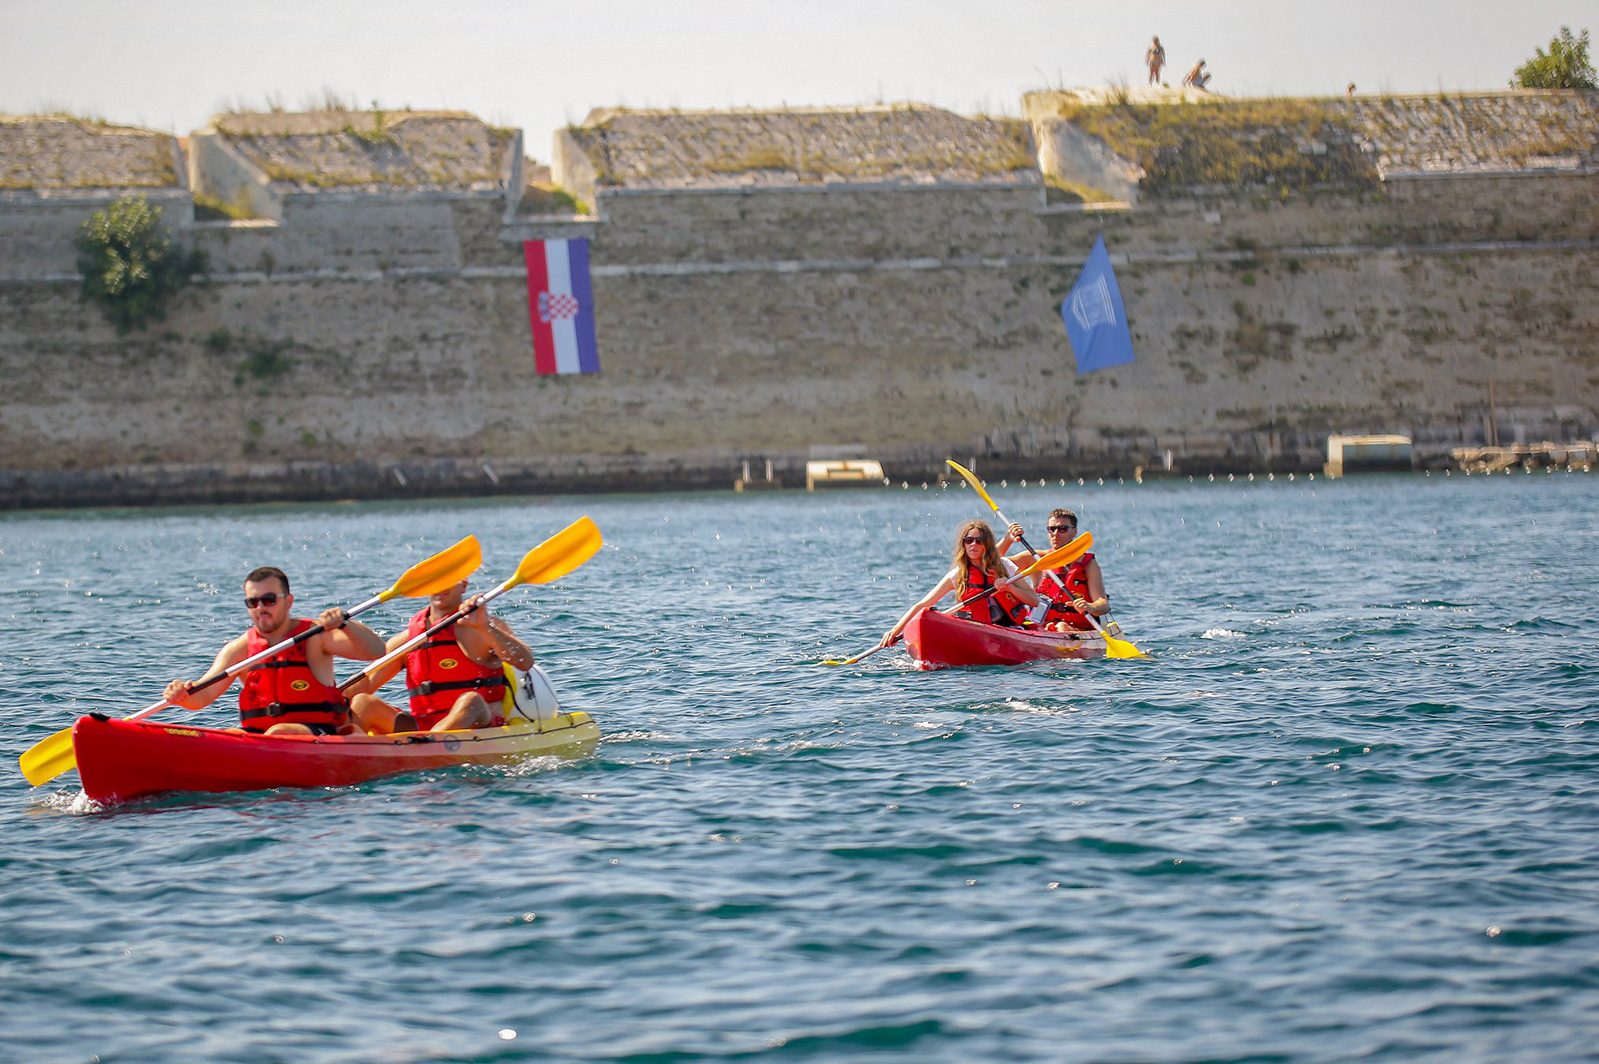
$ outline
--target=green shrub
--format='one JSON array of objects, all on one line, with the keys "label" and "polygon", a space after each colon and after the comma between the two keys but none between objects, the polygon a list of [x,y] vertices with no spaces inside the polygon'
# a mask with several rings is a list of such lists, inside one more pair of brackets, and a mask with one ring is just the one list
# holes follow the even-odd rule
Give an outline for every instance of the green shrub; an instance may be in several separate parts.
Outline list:
[{"label": "green shrub", "polygon": [[528,213],[566,213],[584,215],[593,214],[590,206],[585,202],[576,198],[560,186],[543,184],[530,184],[525,189],[521,209]]},{"label": "green shrub", "polygon": [[214,221],[247,220],[256,217],[250,203],[248,191],[241,187],[231,200],[225,201],[216,196],[200,192],[194,193],[194,212],[196,221]]},{"label": "green shrub", "polygon": [[190,275],[204,268],[203,254],[198,251],[184,252],[172,244],[161,222],[161,211],[141,195],[118,198],[104,210],[95,212],[83,225],[76,242],[84,298],[100,303],[120,335],[136,327],[143,328],[149,319],[162,320],[167,299],[187,284]]},{"label": "green shrub", "polygon": [[1589,58],[1589,31],[1585,28],[1579,37],[1573,37],[1569,27],[1562,26],[1558,35],[1551,40],[1547,54],[1542,48],[1536,48],[1534,57],[1515,71],[1515,76],[1510,83],[1511,87],[1546,89],[1596,89],[1596,71]]},{"label": "green shrub", "polygon": [[241,370],[258,380],[266,380],[284,375],[291,370],[293,362],[283,354],[294,346],[292,340],[281,340],[274,343],[253,343],[246,345],[249,355],[241,365]]}]

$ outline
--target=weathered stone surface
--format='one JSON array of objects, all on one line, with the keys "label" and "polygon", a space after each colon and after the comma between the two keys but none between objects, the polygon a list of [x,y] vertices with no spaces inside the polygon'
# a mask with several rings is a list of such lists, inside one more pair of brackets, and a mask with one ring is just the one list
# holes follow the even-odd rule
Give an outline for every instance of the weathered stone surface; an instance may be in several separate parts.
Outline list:
[{"label": "weathered stone surface", "polygon": [[210,130],[221,136],[272,181],[285,183],[299,190],[336,189],[387,192],[406,190],[490,191],[503,189],[514,146],[520,141],[516,131],[490,126],[471,114],[460,112],[325,111],[302,113],[237,113],[214,116]]},{"label": "weathered stone surface", "polygon": [[[1529,90],[1400,96],[1372,95],[1318,99],[1237,99],[1191,90],[1137,89],[1124,92],[1052,91],[1029,93],[1022,102],[1038,143],[1043,173],[1072,186],[1132,201],[1142,192],[1172,192],[1165,170],[1203,174],[1178,185],[1216,185],[1221,187],[1369,185],[1371,180],[1452,174],[1590,173],[1599,159],[1599,91]],[[1264,142],[1273,145],[1280,172],[1262,172],[1252,166]],[[1238,173],[1229,164],[1235,154],[1243,164]],[[1184,165],[1185,152],[1201,161]],[[1297,154],[1305,164],[1289,166]]]},{"label": "weathered stone surface", "polygon": [[[1319,470],[1327,432],[1411,432],[1422,460],[1483,439],[1485,418],[1497,416],[1500,439],[1593,438],[1599,398],[1599,177],[1571,174],[1419,177],[1356,190],[1202,192],[1114,210],[1044,207],[1036,184],[821,185],[758,189],[603,189],[591,221],[511,218],[493,194],[416,191],[370,195],[312,189],[284,195],[282,222],[180,227],[179,237],[209,252],[212,276],[175,298],[166,321],[123,338],[78,298],[75,278],[45,269],[0,274],[0,483],[0,505],[389,495],[730,485],[746,459],[799,479],[812,447],[861,444],[894,481],[936,479],[945,457],[980,458],[986,475],[1118,475],[1162,466],[1171,449],[1175,471]],[[533,375],[520,240],[578,235],[591,239],[602,371],[598,376],[546,378]],[[1079,378],[1058,317],[1059,304],[1098,234],[1112,251],[1135,337],[1136,363]],[[0,227],[40,215],[0,207]]]},{"label": "weathered stone surface", "polygon": [[176,138],[168,133],[103,124],[64,116],[0,116],[0,190],[24,190],[36,192],[71,190],[85,191],[151,189],[177,189],[186,186],[186,176],[180,172]]},{"label": "weathered stone surface", "polygon": [[1591,172],[1599,161],[1599,91],[1518,90],[1505,92],[1466,92],[1403,97],[1361,96],[1325,100],[1328,110],[1346,115],[1361,130],[1377,156],[1378,171],[1385,177],[1451,173],[1510,173],[1532,171]]},{"label": "weathered stone surface", "polygon": [[557,180],[584,199],[592,200],[595,188],[666,189],[790,186],[810,184],[1010,184],[1036,187],[1040,184],[1026,123],[1006,118],[967,118],[932,106],[899,104],[887,106],[710,112],[595,110],[582,125],[562,131],[566,149],[557,153]]}]

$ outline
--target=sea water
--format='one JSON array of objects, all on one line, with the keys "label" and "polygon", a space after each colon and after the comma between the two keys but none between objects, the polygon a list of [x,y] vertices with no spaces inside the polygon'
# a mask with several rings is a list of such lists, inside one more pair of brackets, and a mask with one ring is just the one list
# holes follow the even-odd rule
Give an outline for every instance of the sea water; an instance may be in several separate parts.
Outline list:
[{"label": "sea water", "polygon": [[[1599,582],[1599,477],[1551,474],[1456,476],[991,485],[997,502],[1040,543],[1048,510],[1070,505],[1093,534],[1117,618],[1149,658],[919,673],[897,648],[846,668],[820,664],[866,650],[951,562],[955,525],[986,510],[967,489],[585,497],[0,516],[0,831],[0,1055],[7,1061],[267,1062],[839,1060],[1050,1061],[1592,1060],[1599,1044],[1599,691],[1594,615]],[[603,530],[605,549],[564,579],[507,593],[494,606],[535,649],[567,707],[591,711],[605,738],[590,758],[417,773],[333,790],[169,797],[110,811],[93,808],[70,775],[31,791],[14,766],[20,752],[92,709],[123,716],[154,702],[168,679],[199,677],[222,642],[245,628],[240,581],[257,564],[287,569],[301,615],[364,600],[469,531],[485,546],[477,590],[508,577],[528,550],[584,513]],[[402,599],[364,617],[385,634],[402,628],[414,603]],[[206,712],[157,718],[227,725],[232,694]]]}]

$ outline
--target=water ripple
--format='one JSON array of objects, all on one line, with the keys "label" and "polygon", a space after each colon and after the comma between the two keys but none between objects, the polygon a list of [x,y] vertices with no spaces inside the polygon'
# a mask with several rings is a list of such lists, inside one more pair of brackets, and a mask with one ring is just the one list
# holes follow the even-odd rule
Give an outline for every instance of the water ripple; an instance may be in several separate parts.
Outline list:
[{"label": "water ripple", "polygon": [[[362,600],[417,560],[474,531],[485,543],[484,587],[578,513],[591,513],[608,538],[603,553],[559,582],[513,591],[500,608],[535,647],[568,706],[593,711],[606,736],[591,758],[415,774],[342,789],[167,798],[108,812],[86,801],[69,778],[32,792],[13,774],[0,879],[8,935],[0,946],[0,1039],[15,1059],[264,1062],[843,1060],[1114,1060],[1583,1059],[1599,1036],[1599,782],[1599,684],[1591,615],[1599,580],[1596,481],[1575,477],[1008,489],[999,501],[1026,522],[1066,503],[1094,533],[1122,625],[1155,659],[919,673],[896,650],[841,669],[817,662],[863,650],[947,565],[949,532],[974,504],[969,491],[512,500],[0,517],[0,656],[11,758],[84,712],[141,709],[173,674],[192,674],[241,623],[236,584],[257,563],[285,564],[303,608]],[[1563,545],[1559,564],[1520,562],[1530,527]],[[372,611],[380,631],[404,625],[405,607]]]}]

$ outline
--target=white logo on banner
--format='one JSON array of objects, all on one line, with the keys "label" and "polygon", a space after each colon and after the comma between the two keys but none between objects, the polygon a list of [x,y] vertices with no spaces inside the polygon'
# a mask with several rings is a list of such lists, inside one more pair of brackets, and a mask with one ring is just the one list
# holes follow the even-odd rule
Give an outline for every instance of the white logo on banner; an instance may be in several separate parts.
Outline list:
[{"label": "white logo on banner", "polygon": [[1099,277],[1079,288],[1073,295],[1071,302],[1072,313],[1083,328],[1090,329],[1097,325],[1116,324],[1116,316],[1106,281],[1103,277]]}]

